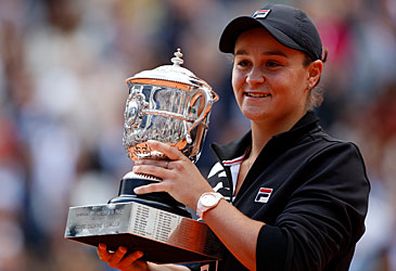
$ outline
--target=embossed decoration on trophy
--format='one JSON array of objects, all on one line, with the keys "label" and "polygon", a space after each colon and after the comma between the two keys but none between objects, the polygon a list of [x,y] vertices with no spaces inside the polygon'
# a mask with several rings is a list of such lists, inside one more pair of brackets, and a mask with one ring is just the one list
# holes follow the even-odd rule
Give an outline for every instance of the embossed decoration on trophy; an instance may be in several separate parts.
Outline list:
[{"label": "embossed decoration on trophy", "polygon": [[[132,190],[138,186],[160,181],[155,177],[128,172],[121,180],[118,196],[111,199],[107,204],[91,206],[70,207],[65,233],[65,238],[96,246],[101,242],[106,243],[110,249],[114,250],[121,245],[133,250],[139,249],[145,252],[144,259],[160,263],[173,263],[215,260],[219,258],[219,243],[205,223],[191,219],[191,215],[185,207],[165,192],[136,195]],[[127,79],[129,93],[124,114],[125,121],[124,128],[123,144],[131,160],[150,158],[167,160],[166,156],[161,153],[150,150],[147,144],[147,140],[157,140],[176,147],[193,162],[197,161],[200,155],[208,126],[210,111],[214,102],[218,101],[218,96],[206,82],[198,78],[189,70],[181,66],[183,61],[181,52],[179,48],[171,60],[174,65],[164,65],[151,70],[143,71]]]}]

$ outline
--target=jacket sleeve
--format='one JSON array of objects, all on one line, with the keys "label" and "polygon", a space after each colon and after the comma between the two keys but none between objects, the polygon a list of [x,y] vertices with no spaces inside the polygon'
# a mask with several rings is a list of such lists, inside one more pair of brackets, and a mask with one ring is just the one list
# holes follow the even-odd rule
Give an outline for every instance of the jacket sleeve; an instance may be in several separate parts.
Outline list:
[{"label": "jacket sleeve", "polygon": [[257,253],[257,270],[292,270],[296,271],[303,270],[321,270],[336,258],[349,253],[351,258],[356,243],[365,231],[364,220],[367,210],[369,185],[363,160],[357,147],[350,143],[341,143],[337,142],[318,152],[306,161],[300,161],[305,164],[294,177],[293,182],[295,189],[291,190],[290,197],[284,209],[273,224],[263,226],[258,236]]}]

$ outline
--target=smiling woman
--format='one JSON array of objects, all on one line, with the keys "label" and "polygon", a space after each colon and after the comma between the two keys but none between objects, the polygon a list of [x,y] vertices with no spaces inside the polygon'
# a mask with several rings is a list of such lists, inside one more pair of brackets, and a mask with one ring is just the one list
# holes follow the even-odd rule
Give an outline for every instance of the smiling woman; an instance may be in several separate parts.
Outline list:
[{"label": "smiling woman", "polygon": [[283,45],[279,42],[267,31],[262,28],[255,28],[242,33],[238,38],[235,45],[235,53],[233,69],[233,78],[232,82],[235,96],[242,113],[249,119],[253,121],[257,120],[261,123],[266,120],[273,122],[275,119],[277,125],[272,132],[278,133],[290,129],[290,125],[292,125],[306,113],[308,106],[309,98],[312,87],[318,82],[322,71],[323,63],[319,60],[314,61],[304,67],[305,54],[301,51],[289,48]]},{"label": "smiling woman", "polygon": [[[212,168],[207,181],[195,166],[175,148],[160,142],[152,141],[147,143],[151,149],[165,154],[171,161],[166,166],[154,160],[140,160],[133,169],[136,173],[154,175],[163,181],[134,189],[137,194],[166,191],[177,200],[197,212],[224,245],[222,259],[218,264],[218,271],[239,270],[347,271],[357,242],[365,231],[364,222],[367,211],[369,184],[363,160],[358,149],[354,144],[333,138],[322,129],[313,111],[312,90],[318,83],[322,74],[324,62],[322,44],[315,26],[303,11],[285,5],[270,4],[248,16],[239,17],[230,22],[221,35],[219,47],[222,52],[234,54],[232,84],[235,98],[243,115],[250,121],[250,131],[240,139],[225,145],[212,145],[219,161]],[[174,265],[161,266],[142,262],[140,258],[144,252],[135,252],[127,256],[123,248],[111,255],[102,245],[98,251],[100,257],[114,267],[124,270],[177,270],[182,267]],[[187,266],[191,270],[204,270],[198,266]]]}]

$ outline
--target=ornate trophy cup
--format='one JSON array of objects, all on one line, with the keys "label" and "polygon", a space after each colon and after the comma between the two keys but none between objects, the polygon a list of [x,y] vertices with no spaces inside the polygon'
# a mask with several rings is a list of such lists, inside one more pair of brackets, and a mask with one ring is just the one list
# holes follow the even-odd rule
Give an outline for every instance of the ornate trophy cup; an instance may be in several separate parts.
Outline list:
[{"label": "ornate trophy cup", "polygon": [[[144,259],[159,263],[175,263],[217,260],[219,256],[219,243],[205,223],[192,219],[188,210],[167,193],[153,193],[142,195],[137,195],[132,191],[135,187],[159,181],[156,177],[128,172],[121,180],[118,196],[112,199],[106,204],[91,206],[70,207],[65,232],[65,238],[96,246],[100,243],[104,243],[112,250],[116,250],[120,245],[133,250],[142,250],[145,254]],[[206,82],[198,78],[189,70],[180,66],[183,62],[182,55],[179,48],[171,60],[174,65],[164,65],[151,70],[143,71],[127,79],[129,92],[124,115],[125,119],[123,143],[131,159],[168,159],[165,155],[150,149],[146,143],[149,140],[157,140],[176,147],[194,162],[199,158],[208,126],[208,121],[212,104],[218,100],[218,96]]]},{"label": "ornate trophy cup", "polygon": [[[202,148],[203,140],[207,130],[208,120],[212,104],[219,99],[217,95],[206,82],[196,77],[192,72],[180,66],[183,62],[182,55],[179,49],[171,60],[174,65],[165,65],[152,70],[141,72],[126,80],[129,88],[129,94],[124,115],[125,119],[123,143],[128,152],[129,157],[133,160],[149,158],[160,159],[167,159],[163,154],[151,151],[145,142],[150,139],[157,140],[175,146],[194,162],[198,159]],[[121,181],[119,196],[111,200],[111,202],[135,201],[185,216],[190,216],[183,206],[165,193],[155,193],[137,196],[133,192],[134,187],[160,181],[153,177],[138,175],[128,172]]]}]

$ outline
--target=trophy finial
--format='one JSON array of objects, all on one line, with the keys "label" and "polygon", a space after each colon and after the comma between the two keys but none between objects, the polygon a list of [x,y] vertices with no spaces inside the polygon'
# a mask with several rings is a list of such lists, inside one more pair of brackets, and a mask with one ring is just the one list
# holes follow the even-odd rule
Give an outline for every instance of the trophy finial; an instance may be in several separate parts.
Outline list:
[{"label": "trophy finial", "polygon": [[175,57],[172,58],[171,61],[173,64],[179,66],[184,63],[184,60],[182,59],[183,55],[180,48],[177,48],[177,50],[174,54]]}]

